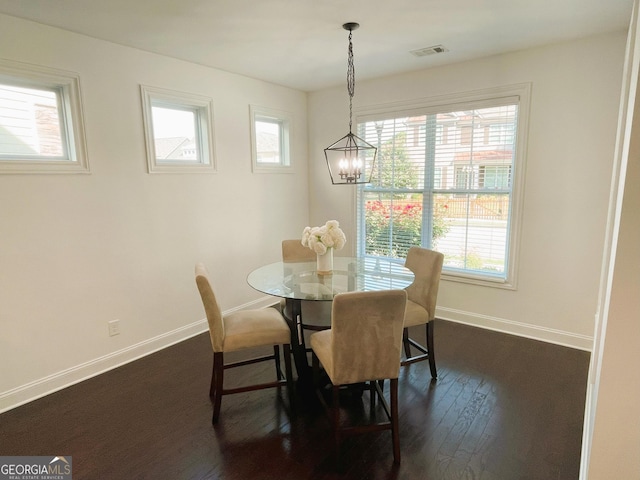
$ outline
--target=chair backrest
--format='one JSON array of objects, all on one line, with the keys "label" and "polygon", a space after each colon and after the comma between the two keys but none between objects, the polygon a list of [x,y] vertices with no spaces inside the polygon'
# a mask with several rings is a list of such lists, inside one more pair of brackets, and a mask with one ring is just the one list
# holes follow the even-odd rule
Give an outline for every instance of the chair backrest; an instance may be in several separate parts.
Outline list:
[{"label": "chair backrest", "polygon": [[407,254],[405,265],[408,268],[415,274],[414,282],[406,288],[408,299],[420,305],[426,309],[429,314],[430,320],[435,319],[435,313],[437,297],[444,257],[442,253],[427,249],[414,246],[410,248]]},{"label": "chair backrest", "polygon": [[282,240],[282,260],[286,263],[299,262],[312,261],[316,260],[316,253],[307,247],[303,246],[300,239],[293,240]]},{"label": "chair backrest", "polygon": [[331,378],[337,384],[348,384],[380,379],[397,378],[399,374],[403,326],[407,295],[404,290],[388,290],[382,291],[340,293],[333,298],[331,326],[332,346]]},{"label": "chair backrest", "polygon": [[225,332],[222,313],[217,301],[211,285],[206,267],[201,263],[197,263],[195,267],[195,276],[198,289],[201,296],[209,326],[212,347],[214,352],[222,352],[223,348]]}]

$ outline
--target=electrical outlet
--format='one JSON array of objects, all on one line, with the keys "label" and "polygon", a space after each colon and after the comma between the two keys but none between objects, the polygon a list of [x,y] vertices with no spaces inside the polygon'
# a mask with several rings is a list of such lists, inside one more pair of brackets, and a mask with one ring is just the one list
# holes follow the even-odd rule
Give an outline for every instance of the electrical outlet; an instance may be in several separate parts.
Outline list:
[{"label": "electrical outlet", "polygon": [[109,321],[108,322],[108,326],[109,336],[113,336],[121,334],[120,333],[120,327],[119,322],[121,322],[117,319]]}]

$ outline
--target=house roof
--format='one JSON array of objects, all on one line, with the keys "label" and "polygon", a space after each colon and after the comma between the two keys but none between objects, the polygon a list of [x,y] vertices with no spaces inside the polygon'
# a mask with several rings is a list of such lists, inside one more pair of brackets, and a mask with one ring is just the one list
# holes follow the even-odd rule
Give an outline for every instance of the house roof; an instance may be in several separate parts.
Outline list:
[{"label": "house roof", "polygon": [[156,138],[154,142],[155,148],[156,158],[161,159],[166,159],[170,157],[175,151],[189,143],[191,141],[185,137],[171,137],[169,138]]}]

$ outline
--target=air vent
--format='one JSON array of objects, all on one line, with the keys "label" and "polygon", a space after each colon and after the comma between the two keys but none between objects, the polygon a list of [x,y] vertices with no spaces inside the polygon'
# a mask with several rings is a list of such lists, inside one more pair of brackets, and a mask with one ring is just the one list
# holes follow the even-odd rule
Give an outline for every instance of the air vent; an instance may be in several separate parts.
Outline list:
[{"label": "air vent", "polygon": [[436,45],[434,46],[428,47],[410,51],[411,54],[418,57],[422,57],[437,54],[444,53],[450,51],[442,45]]}]

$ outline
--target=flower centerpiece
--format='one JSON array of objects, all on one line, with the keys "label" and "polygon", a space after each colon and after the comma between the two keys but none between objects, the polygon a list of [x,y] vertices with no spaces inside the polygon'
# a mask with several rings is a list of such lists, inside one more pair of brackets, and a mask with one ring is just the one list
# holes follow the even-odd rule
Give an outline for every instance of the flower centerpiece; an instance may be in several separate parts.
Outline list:
[{"label": "flower centerpiece", "polygon": [[339,250],[343,248],[346,242],[346,237],[336,220],[328,220],[324,226],[316,227],[311,227],[307,226],[303,231],[301,243],[312,250],[317,254],[317,269],[318,273],[323,274],[330,273],[333,266],[333,250]]}]

